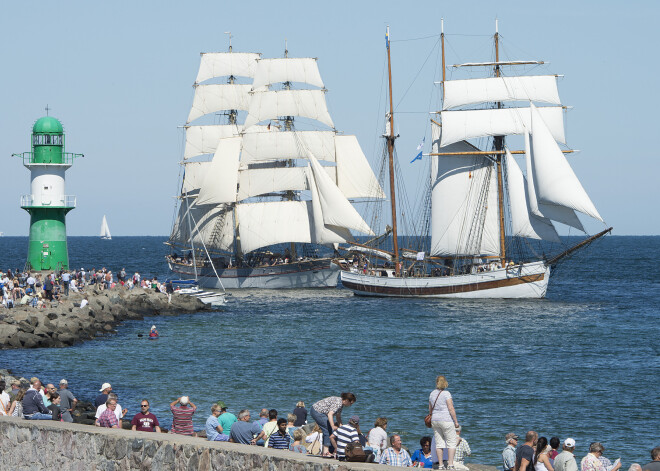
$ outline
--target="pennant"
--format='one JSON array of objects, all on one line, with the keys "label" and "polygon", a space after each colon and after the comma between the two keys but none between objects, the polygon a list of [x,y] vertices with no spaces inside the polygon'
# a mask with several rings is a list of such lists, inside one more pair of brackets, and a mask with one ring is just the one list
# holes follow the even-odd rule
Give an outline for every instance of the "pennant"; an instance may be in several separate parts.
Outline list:
[{"label": "pennant", "polygon": [[416,161],[417,160],[421,160],[422,158],[422,151],[420,151],[415,157],[414,159],[409,162],[412,163]]},{"label": "pennant", "polygon": [[385,35],[386,43],[386,47],[389,51],[390,44],[389,35],[389,28]]},{"label": "pennant", "polygon": [[425,136],[424,136],[421,142],[417,147],[417,151],[420,151],[410,163],[412,163],[417,160],[421,160],[422,156],[423,149],[425,142]]}]

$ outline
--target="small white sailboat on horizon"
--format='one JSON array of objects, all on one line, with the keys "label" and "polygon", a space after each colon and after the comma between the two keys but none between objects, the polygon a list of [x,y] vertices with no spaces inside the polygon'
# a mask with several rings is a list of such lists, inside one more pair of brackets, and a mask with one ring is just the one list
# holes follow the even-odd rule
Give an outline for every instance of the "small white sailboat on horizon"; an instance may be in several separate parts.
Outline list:
[{"label": "small white sailboat on horizon", "polygon": [[102,221],[101,227],[100,234],[101,239],[111,240],[112,239],[111,235],[107,221],[106,217],[104,214]]}]

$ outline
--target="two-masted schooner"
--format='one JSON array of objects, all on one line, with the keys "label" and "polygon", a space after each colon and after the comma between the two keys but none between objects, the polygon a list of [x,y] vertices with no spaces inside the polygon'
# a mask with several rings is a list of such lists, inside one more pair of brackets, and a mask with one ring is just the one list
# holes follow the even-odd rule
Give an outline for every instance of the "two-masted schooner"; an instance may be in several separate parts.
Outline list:
[{"label": "two-masted schooner", "polygon": [[[560,242],[553,220],[585,232],[576,212],[603,221],[566,159],[558,143],[565,143],[563,111],[557,88],[557,77],[552,75],[509,76],[502,73],[518,66],[544,63],[540,61],[499,61],[499,32],[494,34],[495,60],[490,62],[460,64],[453,67],[475,67],[493,70],[492,76],[476,79],[446,80],[444,30],[441,35],[442,53],[442,108],[431,121],[433,142],[431,152],[429,245],[426,251],[401,251],[398,245],[393,156],[395,136],[392,100],[390,48],[388,27],[387,52],[390,87],[387,144],[389,162],[393,252],[374,247],[375,260],[362,265],[366,247],[358,247],[353,264],[342,262],[341,283],[356,294],[375,296],[488,298],[541,298],[545,296],[552,267],[562,258],[612,230],[607,229],[553,256],[520,255],[513,249],[531,239],[553,242]],[[524,135],[524,150],[510,150],[505,139],[511,135]],[[525,176],[512,154],[524,154]],[[485,147],[476,147],[474,140],[486,141]]]},{"label": "two-masted schooner", "polygon": [[[197,279],[201,286],[209,288],[311,288],[336,287],[340,270],[331,257],[336,244],[353,241],[351,230],[364,234],[374,234],[353,205],[353,201],[384,198],[384,194],[366,159],[355,136],[341,134],[335,129],[326,104],[326,91],[315,58],[282,58],[262,59],[258,53],[233,53],[230,46],[229,52],[202,53],[192,107],[185,126],[186,138],[183,162],[184,169],[177,213],[169,240],[172,250],[167,262],[173,272]],[[219,115],[226,117],[221,124],[197,124],[199,118]]]}]

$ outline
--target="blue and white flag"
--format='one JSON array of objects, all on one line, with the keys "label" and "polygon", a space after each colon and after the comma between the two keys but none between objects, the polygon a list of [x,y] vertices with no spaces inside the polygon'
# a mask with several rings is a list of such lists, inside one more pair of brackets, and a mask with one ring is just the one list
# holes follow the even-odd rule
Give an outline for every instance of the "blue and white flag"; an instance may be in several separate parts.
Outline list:
[{"label": "blue and white flag", "polygon": [[415,157],[410,163],[412,163],[417,160],[421,160],[425,141],[425,136],[417,147],[417,151],[419,151],[417,155]]}]

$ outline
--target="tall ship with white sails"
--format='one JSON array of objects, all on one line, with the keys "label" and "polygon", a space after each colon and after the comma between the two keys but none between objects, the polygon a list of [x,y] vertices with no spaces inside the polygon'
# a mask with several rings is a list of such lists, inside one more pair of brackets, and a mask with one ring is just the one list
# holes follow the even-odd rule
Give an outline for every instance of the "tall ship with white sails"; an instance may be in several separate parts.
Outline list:
[{"label": "tall ship with white sails", "polygon": [[[262,59],[258,53],[233,53],[230,46],[229,52],[203,53],[195,87],[193,103],[185,128],[186,140],[182,166],[184,170],[177,212],[168,244],[173,248],[167,259],[171,270],[183,277],[195,277],[200,285],[209,288],[316,288],[337,286],[339,270],[330,257],[338,244],[353,241],[352,231],[367,235],[374,234],[353,205],[354,201],[384,198],[384,194],[365,157],[355,136],[341,134],[335,129],[326,104],[326,91],[315,58],[284,58]],[[199,118],[209,120],[220,116],[223,123],[197,124]]]},{"label": "tall ship with white sails", "polygon": [[[446,81],[444,30],[441,35],[442,47],[442,106],[431,121],[432,145],[429,186],[429,232],[418,239],[430,242],[426,247],[407,251],[399,249],[393,170],[394,126],[390,71],[390,99],[389,132],[386,137],[389,157],[392,230],[392,250],[366,246],[354,248],[353,253],[372,254],[370,262],[342,263],[341,282],[358,295],[375,296],[487,298],[543,298],[546,294],[551,271],[560,260],[609,232],[609,228],[572,246],[564,246],[553,255],[544,255],[545,251],[530,249],[532,242],[562,244],[555,226],[557,222],[585,232],[576,211],[602,222],[602,218],[570,166],[564,154],[573,151],[558,146],[565,143],[563,107],[558,94],[557,75],[507,75],[503,73],[524,65],[543,65],[543,61],[499,61],[499,34],[495,28],[495,61],[460,64],[455,68],[479,68],[493,71],[489,77]],[[506,136],[521,135],[524,149],[509,149]],[[515,161],[514,153],[524,157],[521,166]],[[387,52],[390,63],[389,31],[388,27]]]}]

